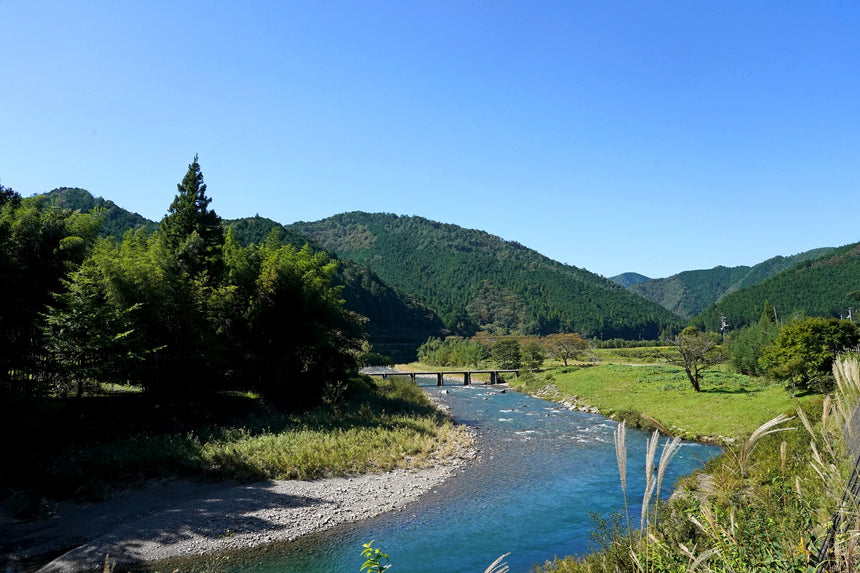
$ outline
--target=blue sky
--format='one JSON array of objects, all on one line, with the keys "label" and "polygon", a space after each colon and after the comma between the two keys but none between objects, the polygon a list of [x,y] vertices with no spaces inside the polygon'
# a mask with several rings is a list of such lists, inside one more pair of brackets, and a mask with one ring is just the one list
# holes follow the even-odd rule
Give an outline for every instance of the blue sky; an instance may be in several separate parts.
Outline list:
[{"label": "blue sky", "polygon": [[774,256],[855,242],[860,172],[860,3],[853,1],[768,2],[700,1],[579,2],[429,1],[348,2],[0,1],[0,27],[5,47],[0,53],[0,183],[28,196],[62,186],[78,186],[154,220],[163,217],[194,154],[198,153],[214,209],[225,219],[261,214],[283,223],[314,220],[351,210],[415,215],[487,231],[530,247],[556,259],[609,277],[628,270],[659,278],[686,270],[757,263]]}]

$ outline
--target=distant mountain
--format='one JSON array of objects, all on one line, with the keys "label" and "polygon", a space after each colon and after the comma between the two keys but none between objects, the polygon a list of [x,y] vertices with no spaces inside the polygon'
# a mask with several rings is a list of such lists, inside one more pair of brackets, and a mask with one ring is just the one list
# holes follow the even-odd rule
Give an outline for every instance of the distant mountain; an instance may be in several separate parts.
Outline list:
[{"label": "distant mountain", "polygon": [[634,272],[626,272],[608,279],[626,288],[628,288],[637,284],[652,280],[648,277]]},{"label": "distant mountain", "polygon": [[833,249],[821,257],[801,262],[757,284],[727,295],[717,303],[709,307],[693,319],[692,323],[710,330],[719,330],[720,315],[725,315],[731,328],[737,328],[758,321],[766,300],[776,309],[778,318],[786,319],[797,312],[808,316],[837,317],[846,313],[849,306],[860,306],[857,300],[847,295],[852,292],[860,290],[860,242]]},{"label": "distant mountain", "polygon": [[104,210],[105,220],[100,231],[101,236],[113,236],[119,238],[128,230],[141,227],[151,232],[157,228],[158,224],[145,218],[139,214],[131,212],[116,205],[113,201],[97,198],[84,189],[61,187],[44,194],[53,201],[59,207],[88,213],[97,208]]},{"label": "distant mountain", "polygon": [[719,301],[729,294],[762,282],[768,278],[786,270],[803,261],[815,259],[832,252],[835,248],[820,248],[787,257],[777,256],[751,267],[747,266],[729,267],[719,266],[711,269],[687,271],[665,278],[648,280],[628,287],[631,291],[659,304],[683,318],[688,319],[700,313],[710,305]]},{"label": "distant mountain", "polygon": [[236,238],[242,245],[259,244],[265,241],[272,230],[276,229],[279,240],[300,247],[307,243],[316,249],[323,249],[320,245],[307,236],[287,228],[273,220],[257,215],[256,216],[229,220],[223,218],[222,223],[225,229],[232,228]]},{"label": "distant mountain", "polygon": [[582,269],[557,262],[521,245],[478,230],[471,230],[418,217],[352,212],[309,223],[299,222],[287,227],[310,237],[339,256],[369,267],[387,284],[408,293],[437,312],[452,333],[468,334],[478,329],[536,334],[566,331],[576,331],[587,337],[656,339],[662,332],[678,328],[681,321],[664,308],[631,293],[611,281]]}]

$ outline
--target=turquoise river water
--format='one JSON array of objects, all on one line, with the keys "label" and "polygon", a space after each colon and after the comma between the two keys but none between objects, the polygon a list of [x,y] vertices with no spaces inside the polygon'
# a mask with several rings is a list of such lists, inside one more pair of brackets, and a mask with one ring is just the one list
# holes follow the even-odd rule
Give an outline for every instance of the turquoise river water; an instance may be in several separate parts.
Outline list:
[{"label": "turquoise river water", "polygon": [[[390,555],[394,572],[415,573],[481,573],[503,553],[512,573],[526,573],[535,565],[560,556],[586,553],[590,547],[589,531],[594,523],[588,513],[608,514],[624,509],[613,440],[616,423],[599,415],[570,411],[552,403],[495,386],[450,384],[437,389],[434,379],[418,379],[430,394],[439,394],[457,420],[476,428],[479,438],[480,458],[457,471],[457,475],[406,508],[361,523],[348,525],[295,542],[269,546],[219,561],[216,569],[233,573],[307,573],[358,572],[363,561],[360,555],[362,544],[370,541]],[[627,430],[628,488],[631,520],[638,525],[644,479],[646,432]],[[667,496],[676,478],[692,472],[720,450],[713,446],[685,443],[669,467],[661,496]]]}]

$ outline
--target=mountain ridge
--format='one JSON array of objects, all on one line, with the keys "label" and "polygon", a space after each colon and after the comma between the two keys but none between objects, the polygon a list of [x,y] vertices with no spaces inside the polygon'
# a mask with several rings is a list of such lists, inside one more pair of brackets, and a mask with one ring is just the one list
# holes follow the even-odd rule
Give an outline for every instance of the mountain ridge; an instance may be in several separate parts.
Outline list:
[{"label": "mountain ridge", "polygon": [[[397,355],[432,335],[467,334],[485,326],[500,332],[545,333],[572,330],[595,337],[653,338],[684,325],[679,314],[668,313],[671,308],[683,310],[685,320],[709,329],[719,328],[718,313],[727,311],[736,325],[757,317],[765,296],[783,310],[803,306],[806,312],[833,314],[845,298],[835,291],[821,294],[827,305],[791,303],[803,295],[776,292],[782,289],[822,290],[820,285],[786,279],[768,282],[788,271],[806,273],[804,281],[816,280],[808,269],[831,268],[834,274],[820,279],[843,291],[856,275],[860,283],[860,266],[854,274],[852,246],[818,248],[787,257],[777,256],[756,265],[685,271],[669,278],[641,280],[645,276],[627,272],[610,280],[575,266],[562,264],[518,243],[481,231],[419,217],[357,212],[339,214],[316,222],[297,222],[286,226],[259,215],[221,221],[245,243],[262,241],[275,228],[283,241],[327,251],[341,262],[339,279],[348,308],[371,318],[367,328],[374,343]],[[157,229],[159,224],[79,188],[59,188],[45,194],[60,207],[89,211],[98,207],[105,211],[106,226],[101,235],[119,237],[129,228]],[[413,234],[407,242],[396,235],[405,231]],[[641,281],[626,288],[617,283],[627,281]],[[435,284],[421,286],[421,276]],[[707,285],[703,295],[693,287]],[[447,268],[439,269],[440,254]],[[638,309],[625,315],[625,306]],[[618,297],[621,291],[634,298]],[[565,296],[573,302],[559,303]],[[649,308],[636,300],[655,305]]]},{"label": "mountain ridge", "polygon": [[298,222],[288,226],[314,239],[340,256],[368,266],[386,283],[411,293],[437,312],[451,331],[462,334],[484,329],[504,333],[547,334],[552,332],[575,331],[585,336],[655,338],[665,331],[679,328],[680,321],[660,306],[627,292],[623,287],[589,271],[555,261],[518,243],[482,231],[434,221],[422,217],[354,211],[340,214],[315,222]]},{"label": "mountain ridge", "polygon": [[635,284],[628,287],[631,291],[657,303],[683,318],[688,320],[704,311],[710,305],[718,302],[731,293],[750,287],[786,270],[801,262],[818,258],[831,252],[836,248],[830,247],[823,247],[788,256],[779,255],[752,266],[725,267],[721,265],[708,269],[684,271],[666,278],[653,279]]},{"label": "mountain ridge", "polygon": [[729,326],[737,328],[759,320],[765,300],[775,309],[780,320],[789,319],[792,315],[830,317],[838,317],[846,312],[848,307],[860,303],[854,296],[855,291],[860,290],[860,243],[852,243],[832,250],[824,256],[799,262],[785,271],[776,274],[759,283],[729,294],[718,302],[711,305],[690,321],[694,324],[707,329],[719,328],[720,316],[726,316]]}]

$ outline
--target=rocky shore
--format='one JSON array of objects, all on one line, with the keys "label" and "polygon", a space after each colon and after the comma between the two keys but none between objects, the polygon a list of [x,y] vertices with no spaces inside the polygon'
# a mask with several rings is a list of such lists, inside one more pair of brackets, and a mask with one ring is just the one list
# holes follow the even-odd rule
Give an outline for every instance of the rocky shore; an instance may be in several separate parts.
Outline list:
[{"label": "rocky shore", "polygon": [[251,548],[281,541],[289,541],[336,526],[373,517],[385,512],[399,510],[441,484],[467,462],[478,457],[473,441],[469,440],[450,456],[425,469],[401,469],[385,473],[332,478],[311,481],[277,480],[248,484],[227,483],[203,484],[180,481],[164,481],[118,494],[105,501],[89,503],[66,503],[55,507],[51,518],[38,522],[18,522],[0,517],[0,564],[6,573],[33,570],[32,562],[47,561],[44,556],[59,555],[38,569],[39,573],[65,573],[103,570],[107,555],[120,572],[123,565]]},{"label": "rocky shore", "polygon": [[[445,481],[467,459],[475,456],[474,452],[463,452],[448,464],[422,470],[396,470],[388,473],[307,481],[271,481],[241,485],[231,484],[201,485],[178,482],[156,484],[98,504],[61,508],[55,516],[40,527],[18,528],[17,539],[6,539],[4,546],[19,544],[5,556],[5,571],[20,571],[20,563],[35,553],[73,547],[38,570],[47,573],[101,570],[106,556],[119,565],[198,555],[259,546],[278,541],[286,541],[339,525],[398,510]],[[16,535],[16,528],[7,526],[0,530],[0,534]]]}]

